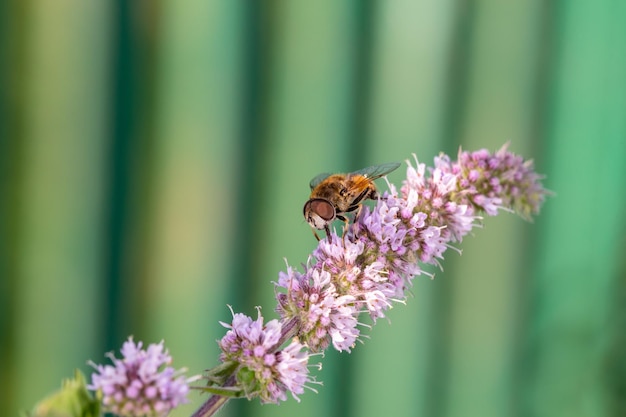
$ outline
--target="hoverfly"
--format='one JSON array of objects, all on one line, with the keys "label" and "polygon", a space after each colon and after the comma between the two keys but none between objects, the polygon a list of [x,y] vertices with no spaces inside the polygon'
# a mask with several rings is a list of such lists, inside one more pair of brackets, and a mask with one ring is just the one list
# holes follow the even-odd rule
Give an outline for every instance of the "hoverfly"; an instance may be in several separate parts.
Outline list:
[{"label": "hoverfly", "polygon": [[303,207],[303,213],[306,220],[310,225],[317,240],[321,240],[315,230],[324,229],[327,236],[331,236],[329,226],[335,219],[343,220],[347,225],[348,220],[345,214],[356,211],[360,208],[363,201],[367,199],[376,200],[379,196],[374,181],[398,168],[401,163],[388,163],[369,167],[347,174],[335,174],[323,173],[312,179],[310,183],[311,191],[310,197]]}]

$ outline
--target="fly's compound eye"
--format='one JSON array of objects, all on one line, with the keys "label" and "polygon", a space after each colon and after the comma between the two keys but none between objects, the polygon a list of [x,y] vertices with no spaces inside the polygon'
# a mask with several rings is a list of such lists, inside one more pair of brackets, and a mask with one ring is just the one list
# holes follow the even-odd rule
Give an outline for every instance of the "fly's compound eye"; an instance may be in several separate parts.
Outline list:
[{"label": "fly's compound eye", "polygon": [[326,200],[322,199],[315,199],[311,201],[311,207],[312,211],[325,220],[329,221],[335,219],[335,208],[331,203]]},{"label": "fly's compound eye", "polygon": [[306,217],[308,213],[314,213],[322,219],[327,221],[331,221],[335,218],[336,214],[334,206],[328,201],[324,199],[311,199],[304,205],[304,213]]}]

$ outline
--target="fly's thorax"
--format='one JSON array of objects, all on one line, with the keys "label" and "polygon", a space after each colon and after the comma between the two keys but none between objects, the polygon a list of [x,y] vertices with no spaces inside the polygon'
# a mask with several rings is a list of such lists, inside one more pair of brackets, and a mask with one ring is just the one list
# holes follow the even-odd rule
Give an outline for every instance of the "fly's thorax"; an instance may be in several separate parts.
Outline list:
[{"label": "fly's thorax", "polygon": [[322,198],[334,204],[344,195],[345,195],[348,189],[348,182],[345,175],[336,174],[329,177],[323,181],[312,190],[310,198]]}]

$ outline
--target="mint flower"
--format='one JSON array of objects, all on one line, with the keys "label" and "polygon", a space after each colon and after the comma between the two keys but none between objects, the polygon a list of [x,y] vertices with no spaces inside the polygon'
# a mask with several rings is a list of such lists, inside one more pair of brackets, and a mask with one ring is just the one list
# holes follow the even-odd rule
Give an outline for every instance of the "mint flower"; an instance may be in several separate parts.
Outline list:
[{"label": "mint flower", "polygon": [[186,379],[180,375],[184,370],[176,371],[168,365],[172,362],[172,358],[164,347],[162,341],[158,344],[150,344],[146,350],[142,349],[142,342],[135,343],[130,336],[121,349],[123,359],[118,359],[111,353],[107,354],[114,365],[100,365],[89,362],[96,370],[92,375],[92,384],[87,387],[91,390],[101,392],[103,397],[102,402],[104,410],[123,416],[151,416],[158,417],[167,415],[170,410],[186,402],[189,389],[188,384],[193,379]]},{"label": "mint flower", "polygon": [[[542,177],[534,172],[532,162],[510,153],[505,146],[493,154],[485,150],[474,152],[459,151],[457,162],[444,155],[435,158],[434,167],[430,168],[416,159],[407,162],[406,177],[399,189],[391,183],[372,208],[363,204],[340,235],[333,233],[321,240],[301,272],[288,265],[286,271],[280,272],[275,287],[279,320],[273,320],[264,325],[260,312],[256,321],[242,314],[233,314],[233,324],[222,324],[230,330],[218,343],[222,350],[221,365],[207,372],[208,387],[200,389],[214,394],[193,416],[206,417],[214,414],[229,398],[241,396],[242,392],[249,398],[259,396],[262,402],[278,402],[286,399],[289,390],[296,399],[307,383],[316,382],[307,373],[308,352],[322,352],[331,346],[338,351],[351,351],[359,340],[362,327],[371,327],[359,321],[361,314],[368,314],[374,324],[397,302],[405,303],[415,276],[431,274],[421,269],[423,263],[441,267],[440,261],[448,249],[460,250],[455,247],[474,227],[481,226],[482,214],[495,215],[502,210],[517,213],[527,219],[536,214],[549,192],[540,184]],[[291,338],[293,342],[281,351],[277,349]]]},{"label": "mint flower", "polygon": [[508,143],[494,154],[489,153],[486,149],[473,152],[459,152],[458,161],[452,163],[447,156],[443,155],[435,159],[435,166],[443,171],[452,173],[459,178],[459,188],[464,191],[459,201],[472,206],[476,209],[484,211],[489,215],[495,215],[499,209],[513,211],[525,219],[530,220],[531,215],[539,213],[540,207],[550,192],[544,189],[540,182],[543,177],[535,172],[532,160],[525,160],[520,156],[507,151]]},{"label": "mint flower", "polygon": [[439,266],[445,251],[469,233],[473,227],[480,226],[481,214],[495,215],[500,210],[515,211],[525,218],[537,213],[548,192],[540,185],[540,176],[533,171],[532,162],[508,152],[505,146],[493,155],[485,150],[469,153],[460,151],[458,161],[452,162],[445,154],[435,158],[435,168],[429,168],[415,159],[415,165],[408,161],[407,174],[399,193],[394,185],[388,183],[389,191],[385,192],[373,208],[363,206],[358,216],[340,238],[333,234],[320,241],[302,274],[288,266],[287,272],[280,272],[277,287],[278,311],[283,321],[296,319],[299,323],[298,338],[313,351],[323,351],[331,344],[339,351],[350,351],[359,337],[358,319],[361,313],[368,313],[375,323],[396,302],[404,302],[415,276],[426,274],[419,266],[419,262]]},{"label": "mint flower", "polygon": [[[333,275],[328,271],[318,268],[309,268],[304,275],[289,267],[287,273],[280,273],[277,286],[288,289],[288,294],[278,294],[279,311],[283,319],[297,318],[300,324],[298,338],[314,352],[324,351],[331,342],[338,351],[349,350],[358,336],[357,322],[356,317],[358,312],[355,306],[355,297],[348,294],[340,295],[336,286],[341,284],[342,277],[338,274]],[[333,240],[340,243],[340,237]],[[332,278],[336,278],[332,283]]]},{"label": "mint flower", "polygon": [[271,320],[265,326],[259,308],[257,320],[253,320],[249,317],[240,313],[233,313],[232,324],[220,323],[225,327],[229,329],[225,335],[218,343],[222,351],[220,358],[223,363],[237,363],[236,372],[238,385],[243,388],[246,397],[250,399],[258,396],[263,403],[278,403],[287,399],[286,392],[289,391],[295,399],[299,401],[298,395],[302,394],[306,383],[314,381],[310,378],[307,365],[309,357],[302,344],[295,341],[291,342],[286,348],[279,350],[283,333],[282,324],[277,320]]}]

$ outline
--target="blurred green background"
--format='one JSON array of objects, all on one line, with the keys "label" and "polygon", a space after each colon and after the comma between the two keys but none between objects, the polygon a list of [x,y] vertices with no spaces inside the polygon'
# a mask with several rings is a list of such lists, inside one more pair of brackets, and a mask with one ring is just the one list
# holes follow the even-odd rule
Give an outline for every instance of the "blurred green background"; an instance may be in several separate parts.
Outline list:
[{"label": "blurred green background", "polygon": [[[301,213],[311,177],[325,171],[347,171],[378,163],[405,160],[414,152],[427,163],[440,151],[496,149],[509,140],[511,150],[533,159],[548,188],[556,192],[533,224],[506,213],[490,219],[461,245],[463,256],[451,251],[435,280],[418,277],[407,306],[397,305],[352,354],[327,354],[318,377],[325,386],[279,406],[233,401],[222,410],[220,416],[423,416],[434,417],[547,416],[626,416],[626,407],[626,23],[626,1],[521,1],[422,0],[410,1],[134,1],[8,0],[0,3],[0,415],[13,416],[53,390],[78,367],[88,372],[87,359],[103,362],[105,352],[118,349],[129,334],[149,343],[164,339],[178,366],[196,373],[217,364],[217,341],[225,332],[218,322],[231,319],[227,305],[251,315],[258,304],[268,319],[275,318],[272,282],[286,265],[304,263],[316,243]],[[193,402],[171,415],[190,415],[203,398],[194,392]],[[398,170],[389,179],[398,183],[404,174]]]}]

